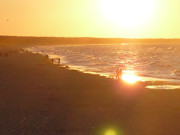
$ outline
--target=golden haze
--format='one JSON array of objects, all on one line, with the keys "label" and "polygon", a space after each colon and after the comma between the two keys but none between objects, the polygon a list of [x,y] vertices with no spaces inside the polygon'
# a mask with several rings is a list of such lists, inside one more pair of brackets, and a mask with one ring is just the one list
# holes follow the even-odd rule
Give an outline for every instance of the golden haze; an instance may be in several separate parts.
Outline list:
[{"label": "golden haze", "polygon": [[[85,0],[53,0],[49,1],[39,0],[28,0],[24,1],[16,0],[0,0],[0,14],[1,12],[0,24],[1,28],[0,35],[10,35],[33,36],[50,36],[73,37],[116,37],[139,38],[180,38],[180,27],[177,26],[180,22],[179,10],[180,0],[165,0],[167,1],[159,0],[128,0],[128,3],[123,2],[125,1],[120,0],[121,2],[117,3],[117,0]],[[121,5],[124,5],[122,9]]]}]

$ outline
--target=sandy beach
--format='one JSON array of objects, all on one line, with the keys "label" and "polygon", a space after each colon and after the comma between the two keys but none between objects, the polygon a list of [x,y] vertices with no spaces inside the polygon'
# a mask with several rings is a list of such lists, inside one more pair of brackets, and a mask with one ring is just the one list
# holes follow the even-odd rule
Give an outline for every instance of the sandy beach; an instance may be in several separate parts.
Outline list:
[{"label": "sandy beach", "polygon": [[[120,81],[98,76],[98,75],[85,74],[77,71],[71,71],[57,65],[53,65],[47,57],[27,52],[20,51],[21,47],[17,48],[6,47],[6,49],[1,48],[2,55],[0,57],[0,134],[3,135],[82,135],[106,135],[105,130],[112,129],[116,131],[118,135],[180,135],[180,90],[151,90],[144,88],[142,84],[128,85]],[[8,56],[4,56],[4,52],[8,52]]]}]

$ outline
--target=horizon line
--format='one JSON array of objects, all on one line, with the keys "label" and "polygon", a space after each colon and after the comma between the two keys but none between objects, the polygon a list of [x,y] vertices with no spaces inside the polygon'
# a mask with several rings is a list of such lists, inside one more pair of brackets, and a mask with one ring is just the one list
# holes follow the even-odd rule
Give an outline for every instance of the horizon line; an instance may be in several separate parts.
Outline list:
[{"label": "horizon line", "polygon": [[87,38],[102,39],[180,39],[180,38],[132,38],[118,37],[90,37],[86,36],[88,37],[84,36],[86,37],[82,37],[78,36],[80,37],[76,36],[78,37],[74,36],[70,37],[71,36],[67,37],[69,36],[63,36],[65,37],[61,36],[57,37],[59,36],[24,36],[20,35],[22,36],[16,35],[0,35],[0,37],[27,37],[28,39],[28,37],[43,38]]}]

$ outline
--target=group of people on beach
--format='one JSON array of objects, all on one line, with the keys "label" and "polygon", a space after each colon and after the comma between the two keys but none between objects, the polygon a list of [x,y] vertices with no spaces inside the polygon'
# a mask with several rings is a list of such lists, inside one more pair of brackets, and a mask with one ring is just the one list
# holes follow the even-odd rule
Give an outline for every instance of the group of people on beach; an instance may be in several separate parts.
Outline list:
[{"label": "group of people on beach", "polygon": [[59,62],[57,63],[60,64],[60,60],[62,59],[59,58],[53,58],[55,59],[51,59],[52,65],[54,62],[55,61]]}]

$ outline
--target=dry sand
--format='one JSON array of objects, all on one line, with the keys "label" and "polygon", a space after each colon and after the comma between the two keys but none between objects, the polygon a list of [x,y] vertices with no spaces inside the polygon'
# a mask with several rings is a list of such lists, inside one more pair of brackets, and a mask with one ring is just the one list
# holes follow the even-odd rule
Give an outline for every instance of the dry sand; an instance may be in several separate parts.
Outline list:
[{"label": "dry sand", "polygon": [[[25,53],[18,53],[18,50],[13,51],[11,50],[6,57],[1,55],[0,58],[0,135],[104,135],[105,130],[110,128],[116,130],[117,135],[180,135],[180,90],[150,90],[143,88],[142,84],[130,86],[118,81],[94,75],[85,74],[75,71],[70,71],[64,68],[50,64],[50,61],[45,57],[37,54]],[[7,47],[6,50],[1,52],[9,51]],[[107,134],[111,135],[115,134]]]}]

